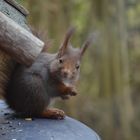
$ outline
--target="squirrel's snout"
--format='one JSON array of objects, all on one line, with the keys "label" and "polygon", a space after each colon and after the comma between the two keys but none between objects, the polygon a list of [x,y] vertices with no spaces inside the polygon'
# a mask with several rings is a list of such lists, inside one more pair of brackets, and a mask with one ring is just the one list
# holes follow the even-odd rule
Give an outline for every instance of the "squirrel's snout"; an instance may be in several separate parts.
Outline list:
[{"label": "squirrel's snout", "polygon": [[72,72],[68,69],[64,69],[61,71],[63,76],[66,78],[70,78],[72,76]]}]

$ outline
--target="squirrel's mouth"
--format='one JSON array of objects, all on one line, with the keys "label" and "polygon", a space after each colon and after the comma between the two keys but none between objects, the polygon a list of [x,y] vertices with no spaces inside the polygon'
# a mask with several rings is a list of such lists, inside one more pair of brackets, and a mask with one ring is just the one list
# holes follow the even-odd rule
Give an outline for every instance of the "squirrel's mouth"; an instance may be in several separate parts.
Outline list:
[{"label": "squirrel's mouth", "polygon": [[69,75],[70,76],[64,76],[62,72],[61,74],[61,71],[54,71],[52,72],[51,70],[50,74],[52,79],[58,80],[65,84],[65,83],[68,84],[72,84],[73,82],[73,78],[74,80],[73,76]]}]

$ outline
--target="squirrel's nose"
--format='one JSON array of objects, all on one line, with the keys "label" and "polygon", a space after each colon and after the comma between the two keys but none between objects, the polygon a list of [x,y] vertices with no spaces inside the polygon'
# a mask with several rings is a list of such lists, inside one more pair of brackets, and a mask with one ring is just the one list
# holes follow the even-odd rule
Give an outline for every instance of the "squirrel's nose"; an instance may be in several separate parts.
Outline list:
[{"label": "squirrel's nose", "polygon": [[64,77],[69,77],[71,75],[71,71],[68,69],[63,69],[62,72]]}]

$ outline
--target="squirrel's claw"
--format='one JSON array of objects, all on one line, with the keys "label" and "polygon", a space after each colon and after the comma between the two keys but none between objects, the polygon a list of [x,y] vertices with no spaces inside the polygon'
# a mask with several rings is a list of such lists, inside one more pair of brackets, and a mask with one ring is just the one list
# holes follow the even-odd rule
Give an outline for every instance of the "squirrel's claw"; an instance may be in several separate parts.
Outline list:
[{"label": "squirrel's claw", "polygon": [[74,88],[70,93],[71,96],[76,96],[78,94],[76,89]]},{"label": "squirrel's claw", "polygon": [[70,93],[66,95],[62,95],[61,97],[63,100],[67,100],[71,97],[69,96],[76,96],[77,94],[77,92],[75,91],[71,91]]},{"label": "squirrel's claw", "polygon": [[60,97],[64,100],[68,100],[70,98],[69,95],[64,95]]},{"label": "squirrel's claw", "polygon": [[50,109],[46,109],[41,115],[42,117],[50,119],[60,119],[58,120],[63,119],[65,118],[65,112],[62,110],[56,108],[52,108]]},{"label": "squirrel's claw", "polygon": [[76,96],[77,94],[77,92],[73,91],[69,94],[72,96]]}]

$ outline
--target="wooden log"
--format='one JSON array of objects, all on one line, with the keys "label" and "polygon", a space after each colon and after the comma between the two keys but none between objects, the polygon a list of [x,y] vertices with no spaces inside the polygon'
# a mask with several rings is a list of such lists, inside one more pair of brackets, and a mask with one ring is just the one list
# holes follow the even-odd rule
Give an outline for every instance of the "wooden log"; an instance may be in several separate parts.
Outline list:
[{"label": "wooden log", "polygon": [[5,52],[13,58],[20,63],[21,63],[27,66],[31,65],[39,54],[44,46],[44,43],[36,37],[31,33],[27,31],[27,30],[23,28],[11,19],[9,18],[1,12],[0,13],[0,49],[4,50]]}]

